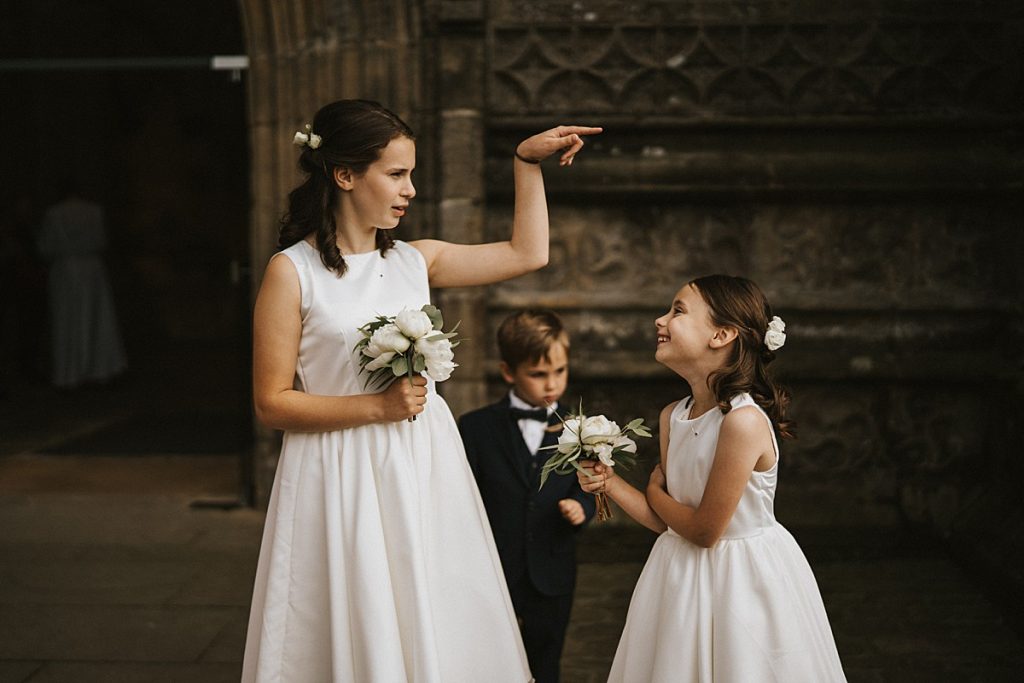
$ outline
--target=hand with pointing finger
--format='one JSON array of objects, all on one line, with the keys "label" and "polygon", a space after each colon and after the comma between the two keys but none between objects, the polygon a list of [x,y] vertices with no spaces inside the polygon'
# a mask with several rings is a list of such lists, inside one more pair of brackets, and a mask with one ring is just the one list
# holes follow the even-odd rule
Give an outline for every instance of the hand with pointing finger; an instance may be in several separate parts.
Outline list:
[{"label": "hand with pointing finger", "polygon": [[516,149],[515,158],[530,164],[537,164],[556,152],[561,152],[559,162],[561,166],[571,165],[575,156],[584,146],[583,136],[600,134],[603,129],[599,127],[575,126],[560,126],[535,135],[521,142]]}]

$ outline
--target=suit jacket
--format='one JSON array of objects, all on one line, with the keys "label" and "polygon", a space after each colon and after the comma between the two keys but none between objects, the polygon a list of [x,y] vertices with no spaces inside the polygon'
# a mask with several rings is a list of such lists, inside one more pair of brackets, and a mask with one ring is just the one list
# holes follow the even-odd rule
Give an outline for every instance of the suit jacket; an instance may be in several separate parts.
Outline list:
[{"label": "suit jacket", "polygon": [[563,518],[558,507],[558,500],[571,498],[581,502],[588,521],[596,511],[593,496],[583,492],[575,475],[550,475],[543,488],[539,489],[539,468],[531,475],[528,463],[531,457],[516,421],[509,411],[509,400],[507,395],[503,400],[463,415],[458,423],[469,462],[480,491],[497,546],[508,585],[513,587],[526,574],[537,590],[546,595],[563,595],[573,592],[576,570],[575,544],[577,531],[584,525],[574,526]]}]

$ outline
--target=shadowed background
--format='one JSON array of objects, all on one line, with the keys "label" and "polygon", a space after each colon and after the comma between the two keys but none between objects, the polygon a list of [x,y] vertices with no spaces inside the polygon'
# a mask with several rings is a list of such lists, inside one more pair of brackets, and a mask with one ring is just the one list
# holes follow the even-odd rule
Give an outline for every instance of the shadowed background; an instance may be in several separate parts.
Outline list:
[{"label": "shadowed background", "polygon": [[[83,4],[48,0],[4,7],[0,56],[5,154],[0,157],[4,266],[18,277],[1,293],[3,406],[0,422],[0,481],[14,518],[46,492],[175,496],[211,505],[254,504],[256,511],[232,511],[255,529],[234,558],[241,572],[254,570],[259,508],[267,502],[279,437],[252,424],[248,381],[250,300],[273,247],[286,193],[297,180],[291,136],[327,100],[358,96],[378,99],[401,114],[418,133],[417,199],[398,236],[474,241],[505,238],[511,226],[512,150],[519,139],[555,124],[604,125],[571,169],[545,168],[552,228],[551,264],[537,273],[489,288],[437,292],[437,303],[473,342],[459,346],[459,371],[442,388],[457,415],[503,392],[492,333],[503,316],[520,306],[549,306],[564,316],[573,335],[571,396],[585,396],[588,411],[655,421],[661,407],[687,389],[653,360],[653,323],[682,282],[715,271],[749,276],[760,284],[787,325],[788,340],[774,368],[793,392],[800,439],[784,446],[777,513],[806,546],[822,585],[852,680],[879,680],[881,653],[948,680],[966,680],[980,664],[963,654],[955,675],[942,658],[946,638],[921,626],[985,600],[996,623],[1013,627],[998,652],[1017,651],[1024,581],[1024,520],[1017,490],[1021,475],[1021,214],[1024,15],[1014,2],[654,1],[650,2],[465,0],[224,0],[195,7],[113,0]],[[131,372],[116,386],[58,395],[46,383],[45,269],[33,256],[32,233],[61,173],[73,171],[107,209],[111,239],[108,256]],[[619,515],[615,524],[590,529],[589,575],[610,558],[620,565],[618,603],[606,604],[600,590],[577,601],[593,621],[577,630],[569,668],[615,637],[624,604],[648,542]],[[858,610],[873,587],[893,599],[877,609],[917,615],[879,644]],[[212,55],[246,55],[247,69],[209,69]],[[244,590],[227,629],[243,627]],[[927,610],[938,594],[969,596]],[[981,652],[971,638],[957,637],[965,651]]]}]

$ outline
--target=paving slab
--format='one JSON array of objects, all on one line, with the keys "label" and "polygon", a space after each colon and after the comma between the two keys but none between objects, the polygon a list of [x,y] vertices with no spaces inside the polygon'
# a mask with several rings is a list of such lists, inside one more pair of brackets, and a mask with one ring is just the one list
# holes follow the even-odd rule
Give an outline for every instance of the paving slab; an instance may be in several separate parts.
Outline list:
[{"label": "paving slab", "polygon": [[212,662],[194,663],[154,663],[90,662],[53,662],[45,665],[30,679],[30,683],[237,683],[242,670],[239,665]]},{"label": "paving slab", "polygon": [[[0,683],[155,681],[238,681],[251,590],[264,518],[259,511],[195,509],[182,496],[0,493]],[[979,586],[947,556],[939,542],[886,538],[869,529],[796,529],[793,534],[803,544],[817,577],[850,683],[885,683],[965,681],[1016,681],[1024,667],[1024,647],[989,587]],[[617,525],[593,525],[581,536],[579,581],[563,662],[564,683],[597,683],[606,680],[633,589],[655,535],[621,521]]]},{"label": "paving slab", "polygon": [[45,664],[37,662],[0,661],[0,683],[22,683],[30,679],[31,676],[42,668]]},{"label": "paving slab", "polygon": [[112,605],[18,605],[2,605],[0,624],[0,659],[39,661],[80,661],[195,662],[208,649],[230,620],[243,610],[235,608],[197,607],[147,607]]}]

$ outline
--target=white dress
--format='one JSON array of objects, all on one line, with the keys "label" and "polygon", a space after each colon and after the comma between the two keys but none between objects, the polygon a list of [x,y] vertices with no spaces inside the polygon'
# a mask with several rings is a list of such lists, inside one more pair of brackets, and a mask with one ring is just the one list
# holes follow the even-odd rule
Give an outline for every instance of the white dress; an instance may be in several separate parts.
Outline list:
[{"label": "white dress", "polygon": [[69,198],[49,208],[45,213],[37,239],[39,251],[49,263],[48,286],[51,332],[52,381],[57,387],[73,388],[85,382],[110,380],[126,370],[126,357],[103,256],[107,241],[103,210],[99,205],[77,198]]},{"label": "white dress", "polygon": [[[711,549],[701,548],[668,529],[657,539],[635,589],[610,675],[609,682],[640,683],[827,683],[846,681],[816,582],[804,555],[790,533],[775,520],[773,509],[778,467],[777,461],[767,472],[753,472],[724,535]],[[687,506],[698,507],[709,476],[724,415],[715,408],[694,419],[687,418],[691,399],[680,401],[671,414],[666,470],[667,491],[674,499]],[[733,409],[751,405],[769,419],[747,393],[732,399]]]},{"label": "white dress", "polygon": [[[305,683],[335,682],[525,683],[532,678],[489,525],[452,414],[430,383],[425,411],[415,420],[315,433],[286,432],[269,504],[254,589],[242,675],[242,681]],[[281,253],[295,263],[301,287],[302,334],[295,377],[295,388],[316,395],[366,394],[353,348],[360,336],[357,328],[379,315],[392,315],[430,303],[425,260],[415,248],[401,241],[383,257],[378,251],[344,256],[349,270],[340,278],[324,267],[316,250],[302,240]]]}]

